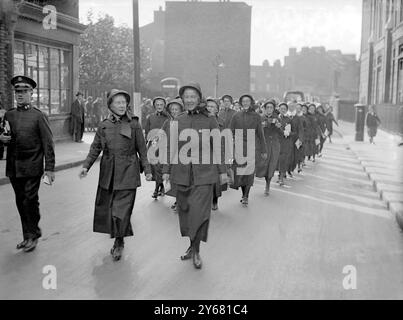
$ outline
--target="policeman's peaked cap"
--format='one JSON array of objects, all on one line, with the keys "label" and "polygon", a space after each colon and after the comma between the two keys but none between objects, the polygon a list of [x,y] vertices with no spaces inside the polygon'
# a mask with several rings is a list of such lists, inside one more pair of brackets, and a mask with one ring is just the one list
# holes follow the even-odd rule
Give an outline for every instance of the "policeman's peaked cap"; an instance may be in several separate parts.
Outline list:
[{"label": "policeman's peaked cap", "polygon": [[26,76],[20,75],[16,75],[18,76],[13,77],[10,82],[14,89],[35,89],[37,85],[35,81],[32,79]]}]

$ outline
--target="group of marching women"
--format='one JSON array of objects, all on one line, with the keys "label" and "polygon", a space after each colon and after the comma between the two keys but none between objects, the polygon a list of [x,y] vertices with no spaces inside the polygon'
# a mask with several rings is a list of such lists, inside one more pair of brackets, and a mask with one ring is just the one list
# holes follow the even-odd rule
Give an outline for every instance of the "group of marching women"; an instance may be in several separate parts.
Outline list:
[{"label": "group of marching women", "polygon": [[[272,99],[257,108],[254,98],[247,93],[239,98],[239,110],[235,109],[233,98],[229,95],[225,95],[219,100],[212,98],[204,99],[200,85],[196,83],[190,83],[180,88],[178,97],[168,101],[163,97],[156,97],[153,101],[155,112],[147,117],[144,128],[140,125],[139,119],[129,113],[130,94],[121,90],[111,90],[107,101],[110,115],[100,124],[86,160],[80,172],[80,177],[85,177],[98,156],[102,151],[98,189],[95,204],[94,231],[110,234],[115,241],[110,253],[115,261],[121,258],[124,245],[124,238],[133,235],[130,219],[133,209],[137,188],[141,186],[140,173],[144,172],[147,181],[155,181],[155,188],[152,197],[155,199],[166,194],[175,197],[176,201],[172,207],[178,214],[181,235],[190,239],[189,247],[180,258],[184,260],[192,259],[195,268],[200,269],[202,265],[200,254],[200,241],[206,242],[207,238],[211,211],[218,209],[218,200],[228,188],[241,189],[242,195],[240,200],[243,206],[247,206],[250,192],[255,177],[265,178],[266,184],[264,194],[268,196],[270,191],[270,184],[275,172],[279,171],[278,182],[282,187],[287,176],[291,176],[296,169],[301,172],[307,158],[313,161],[321,154],[326,137],[331,137],[333,121],[337,123],[330,111],[314,104],[292,103],[278,103]],[[221,161],[204,164],[202,152],[198,154],[199,162],[157,163],[151,159],[147,150],[159,142],[159,138],[162,131],[167,135],[166,143],[171,144],[169,125],[175,121],[180,131],[191,128],[198,132],[199,145],[202,146],[202,129],[230,129],[233,134],[241,129],[243,150],[248,148],[248,129],[253,129],[255,136],[255,169],[247,174],[238,174],[248,163],[238,163],[236,157],[228,163]],[[210,151],[223,155],[225,147],[217,149],[217,145],[210,141]],[[179,140],[173,145],[175,153],[188,142]],[[172,150],[170,144],[166,150]]]}]

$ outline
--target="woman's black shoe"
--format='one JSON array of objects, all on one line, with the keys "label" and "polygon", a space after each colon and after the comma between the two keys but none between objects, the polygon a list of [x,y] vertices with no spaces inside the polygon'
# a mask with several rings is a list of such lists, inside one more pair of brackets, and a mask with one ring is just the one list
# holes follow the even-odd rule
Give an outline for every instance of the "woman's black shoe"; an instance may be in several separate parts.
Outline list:
[{"label": "woman's black shoe", "polygon": [[152,198],[157,199],[158,197],[158,191],[154,191],[153,196],[152,194]]},{"label": "woman's black shoe", "polygon": [[36,248],[38,241],[37,239],[28,239],[26,244],[24,248],[23,247],[24,252],[30,252],[34,250]]},{"label": "woman's black shoe", "polygon": [[185,254],[180,257],[182,261],[183,259],[183,261],[186,260],[190,260],[188,259],[192,258],[192,253],[193,251],[191,246],[190,246],[185,253]]},{"label": "woman's black shoe", "polygon": [[27,244],[28,240],[23,240],[23,241],[17,244],[16,249],[19,249],[17,250],[25,248],[26,244]]},{"label": "woman's black shoe", "polygon": [[197,269],[201,269],[202,267],[202,261],[200,256],[198,252],[194,252],[193,257],[193,263],[195,268]]}]

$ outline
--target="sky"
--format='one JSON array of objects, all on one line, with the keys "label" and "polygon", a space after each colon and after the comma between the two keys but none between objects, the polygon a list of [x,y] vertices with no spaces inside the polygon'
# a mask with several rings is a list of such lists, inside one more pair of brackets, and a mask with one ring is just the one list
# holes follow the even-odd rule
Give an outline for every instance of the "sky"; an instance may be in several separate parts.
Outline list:
[{"label": "sky", "polygon": [[[283,64],[283,57],[288,54],[290,47],[296,47],[299,52],[302,46],[324,46],[329,50],[339,49],[344,53],[354,53],[359,59],[361,36],[361,28],[362,0],[243,0],[252,7],[251,46],[251,65],[261,65],[266,58],[271,64],[279,58]],[[85,23],[88,10],[92,9],[95,15],[107,13],[115,18],[116,25],[126,25],[132,28],[132,0],[80,0],[80,22]],[[139,0],[139,19],[140,27],[153,21],[153,11],[158,10],[160,6],[165,10],[165,0]],[[206,2],[219,0],[202,0]]]}]

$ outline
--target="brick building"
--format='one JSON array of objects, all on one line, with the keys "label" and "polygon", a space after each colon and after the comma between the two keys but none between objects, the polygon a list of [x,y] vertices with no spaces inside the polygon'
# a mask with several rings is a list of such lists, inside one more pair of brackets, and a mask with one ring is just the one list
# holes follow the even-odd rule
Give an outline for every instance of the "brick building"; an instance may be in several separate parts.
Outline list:
[{"label": "brick building", "polygon": [[281,99],[283,95],[284,91],[284,86],[285,76],[284,69],[281,65],[280,60],[276,60],[271,67],[269,63],[266,59],[261,66],[251,65],[250,92],[255,99],[263,99],[275,97]]},{"label": "brick building", "polygon": [[285,85],[284,90],[296,90],[301,91],[312,96],[317,96],[320,100],[327,101],[329,97],[335,94],[339,95],[341,99],[356,100],[357,102],[358,96],[359,72],[359,63],[354,54],[344,54],[339,50],[326,50],[325,47],[303,47],[299,53],[296,48],[289,48],[289,55],[284,58]]},{"label": "brick building", "polygon": [[[37,87],[34,91],[33,104],[49,116],[50,123],[56,140],[70,138],[70,107],[79,84],[79,74],[78,55],[79,35],[85,30],[85,26],[79,23],[79,0],[22,1],[2,0],[0,6],[0,84],[1,100],[6,109],[12,108],[14,102],[12,86],[8,83],[14,75],[24,74],[34,79],[37,83]],[[44,11],[45,5],[53,5],[57,11],[55,29],[44,26],[43,22],[45,17],[49,15],[49,11]]]},{"label": "brick building", "polygon": [[250,77],[251,6],[241,2],[220,1],[216,2],[186,1],[166,1],[165,10],[156,11],[153,24],[143,26],[140,30],[140,38],[144,43],[148,42],[153,51],[159,51],[153,57],[154,76],[153,85],[158,86],[156,79],[175,78],[181,83],[194,80],[200,82],[205,96],[221,95],[227,93],[237,96],[249,91]]},{"label": "brick building", "polygon": [[403,0],[363,0],[363,7],[362,33],[361,50],[361,64],[360,87],[360,102],[367,104],[391,104],[395,105],[403,103]]}]

